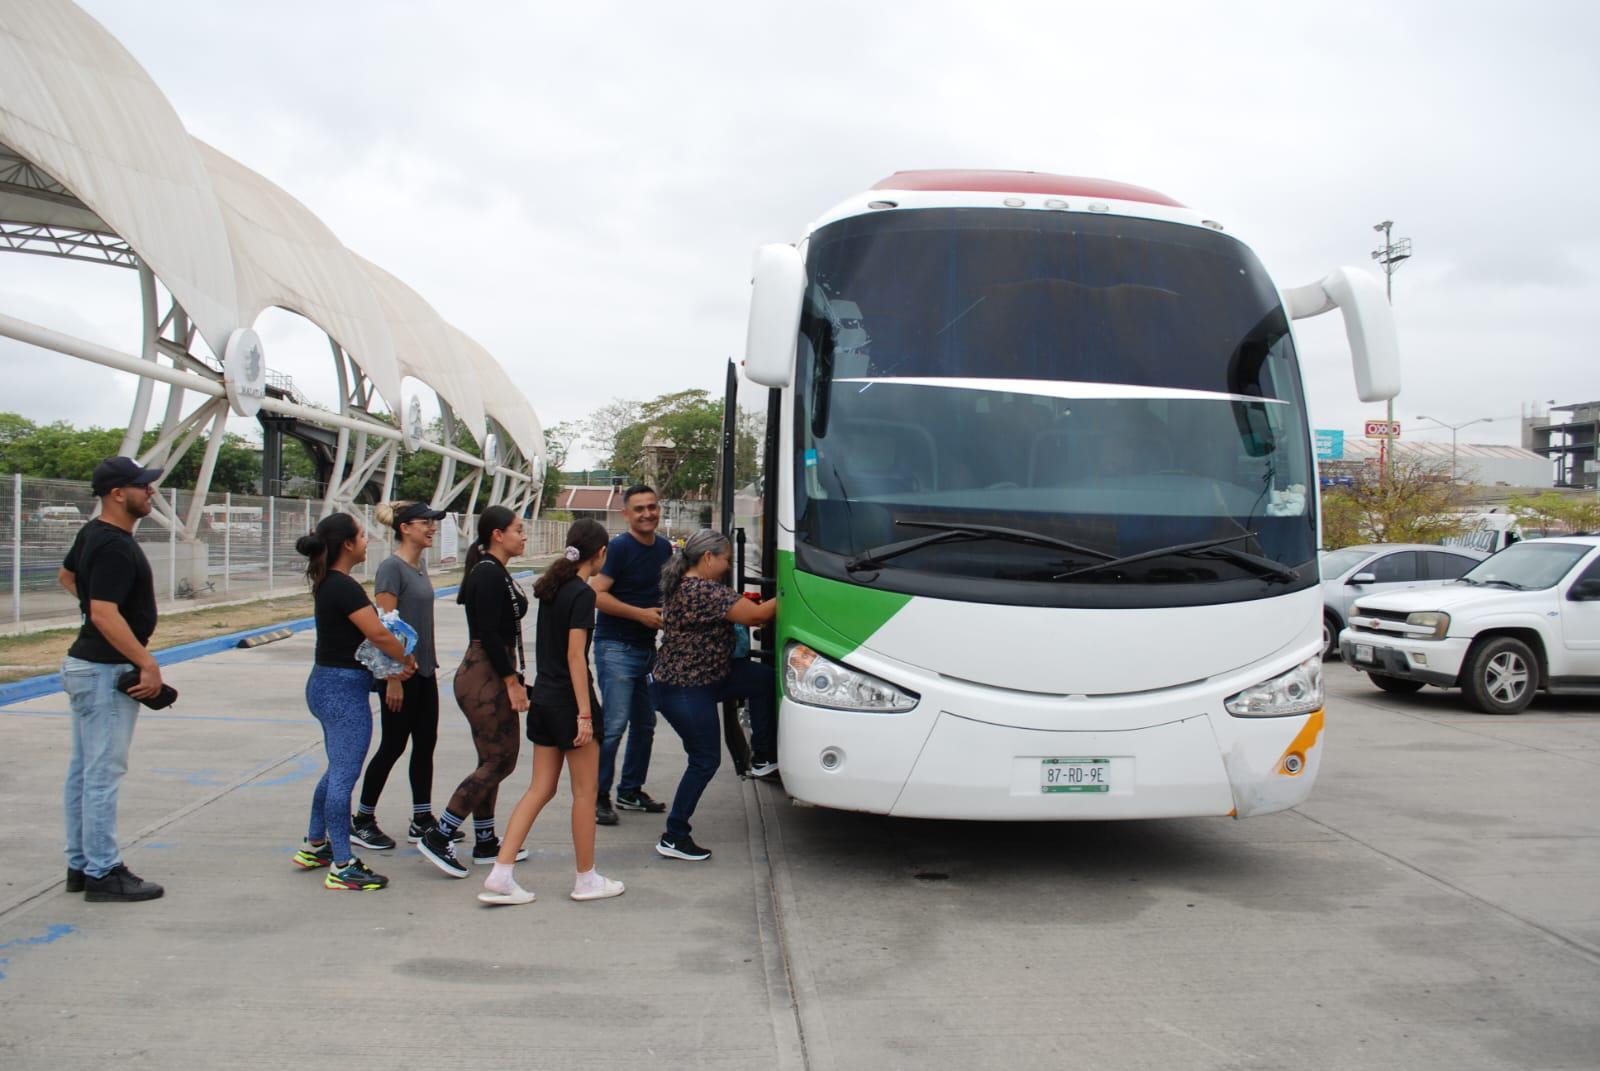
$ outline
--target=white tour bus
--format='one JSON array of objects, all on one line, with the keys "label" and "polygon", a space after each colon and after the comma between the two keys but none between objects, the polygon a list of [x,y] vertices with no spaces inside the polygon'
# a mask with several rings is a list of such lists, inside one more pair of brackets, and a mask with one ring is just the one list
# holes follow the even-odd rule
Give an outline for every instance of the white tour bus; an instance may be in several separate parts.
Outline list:
[{"label": "white tour bus", "polygon": [[1318,774],[1322,726],[1320,546],[1312,445],[1290,320],[1341,308],[1362,400],[1391,398],[1399,389],[1397,341],[1382,287],[1367,273],[1339,268],[1315,284],[1279,292],[1249,248],[1211,221],[1160,194],[1124,184],[1030,172],[900,172],[823,215],[800,243],[758,249],[744,375],[771,390],[759,530],[763,577],[745,578],[781,596],[778,623],[759,640],[780,679],[780,760],[785,790],[799,802],[910,817],[1050,820],[1265,814],[1303,801]]}]

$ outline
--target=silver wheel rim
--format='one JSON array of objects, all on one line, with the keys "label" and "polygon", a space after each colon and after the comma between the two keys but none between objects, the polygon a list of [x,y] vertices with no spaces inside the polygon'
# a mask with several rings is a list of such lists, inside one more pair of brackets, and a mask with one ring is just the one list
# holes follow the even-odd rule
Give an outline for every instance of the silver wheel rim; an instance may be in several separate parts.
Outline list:
[{"label": "silver wheel rim", "polygon": [[1508,704],[1519,700],[1527,690],[1530,680],[1527,662],[1514,652],[1506,651],[1498,654],[1491,658],[1486,668],[1485,679],[1486,691],[1497,703]]},{"label": "silver wheel rim", "polygon": [[1325,618],[1323,623],[1322,634],[1323,648],[1325,652],[1329,650],[1331,638],[1331,631]]}]

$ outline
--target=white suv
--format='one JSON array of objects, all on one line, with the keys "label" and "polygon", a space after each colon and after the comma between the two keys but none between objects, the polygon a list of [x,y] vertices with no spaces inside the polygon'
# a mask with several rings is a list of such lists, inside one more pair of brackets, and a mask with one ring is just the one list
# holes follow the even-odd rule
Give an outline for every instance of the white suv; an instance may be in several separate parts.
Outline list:
[{"label": "white suv", "polygon": [[1471,704],[1486,713],[1513,714],[1524,710],[1537,692],[1588,692],[1600,690],[1600,536],[1572,536],[1520,542],[1485,560],[1451,584],[1429,590],[1359,598],[1338,641],[1344,662],[1367,673],[1376,686],[1395,693],[1413,692],[1425,686],[1460,687]]}]

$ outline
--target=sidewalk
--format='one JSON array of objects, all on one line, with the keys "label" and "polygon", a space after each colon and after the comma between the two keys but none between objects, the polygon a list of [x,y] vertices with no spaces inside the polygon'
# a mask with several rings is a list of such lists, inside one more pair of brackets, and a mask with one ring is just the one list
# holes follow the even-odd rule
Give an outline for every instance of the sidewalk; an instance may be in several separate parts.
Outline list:
[{"label": "sidewalk", "polygon": [[[669,861],[654,854],[662,817],[625,814],[621,826],[599,830],[599,869],[629,884],[621,899],[581,905],[568,900],[573,865],[565,787],[535,829],[517,876],[540,900],[526,907],[486,908],[474,900],[487,866],[463,881],[444,877],[409,846],[363,856],[393,884],[379,893],[333,893],[288,861],[303,832],[312,788],[324,767],[318,728],[302,702],[313,632],[252,650],[231,650],[169,667],[165,674],[184,698],[166,712],[142,712],[120,810],[120,837],[131,868],[168,888],[164,899],[145,904],[90,904],[62,889],[60,788],[69,753],[66,699],[59,693],[0,710],[0,1067],[60,1067],[63,1057],[120,1058],[129,1067],[277,1067],[349,1054],[390,1067],[572,1067],[591,1062],[654,1066],[766,1066],[779,1062],[787,986],[763,955],[762,898],[770,887],[751,790],[723,766],[696,814],[696,837],[717,853],[706,865]],[[453,701],[448,676],[465,647],[465,622],[451,599],[438,604],[442,722],[433,796],[436,812],[475,762],[467,729]],[[676,735],[661,723],[649,788],[669,799],[685,761]],[[392,834],[403,834],[410,810],[404,759],[379,803],[379,822]],[[518,770],[502,789],[499,825],[528,781],[532,748],[525,742]]]}]

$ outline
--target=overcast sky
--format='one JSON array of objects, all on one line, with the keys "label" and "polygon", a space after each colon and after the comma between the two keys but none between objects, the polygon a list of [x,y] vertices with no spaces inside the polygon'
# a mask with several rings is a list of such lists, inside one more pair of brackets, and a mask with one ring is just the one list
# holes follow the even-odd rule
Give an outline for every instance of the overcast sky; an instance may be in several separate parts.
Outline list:
[{"label": "overcast sky", "polygon": [[[1455,421],[1494,416],[1462,441],[1515,442],[1522,405],[1600,398],[1592,341],[1600,324],[1600,220],[1593,107],[1600,100],[1599,9],[1589,3],[1403,3],[1322,5],[1269,3],[708,4],[139,3],[93,0],[84,4],[149,70],[191,132],[275,181],[317,213],[349,247],[397,274],[501,360],[547,424],[581,418],[614,396],[644,398],[693,385],[720,390],[723,362],[742,348],[751,252],[759,242],[797,239],[811,217],[898,169],[934,167],[1020,168],[1111,178],[1156,188],[1204,212],[1252,245],[1280,287],[1310,282],[1340,263],[1375,271],[1373,222],[1391,218],[1416,251],[1394,280],[1406,385],[1394,411],[1412,433],[1418,413]],[[138,286],[132,272],[0,255],[0,309],[136,351]],[[6,346],[0,352],[10,408],[40,419],[121,424],[133,391],[128,376]],[[1337,315],[1298,325],[1314,424],[1354,432],[1383,408],[1358,404]],[[262,318],[269,362],[330,403],[336,392],[325,340],[296,316],[275,311]]]}]

